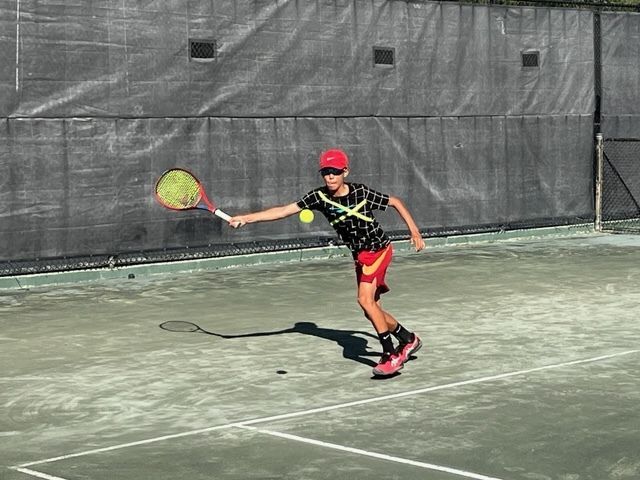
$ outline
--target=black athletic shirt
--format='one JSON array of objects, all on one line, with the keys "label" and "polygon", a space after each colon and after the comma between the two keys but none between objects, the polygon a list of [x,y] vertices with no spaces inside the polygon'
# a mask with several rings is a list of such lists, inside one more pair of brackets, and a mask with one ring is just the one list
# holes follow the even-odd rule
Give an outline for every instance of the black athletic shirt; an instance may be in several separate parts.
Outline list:
[{"label": "black athletic shirt", "polygon": [[386,210],[389,203],[389,196],[373,190],[363,184],[347,183],[350,193],[341,197],[332,197],[326,186],[314,189],[301,198],[297,203],[300,208],[314,210],[321,212],[333,227],[341,239],[349,248],[355,257],[362,250],[376,251],[388,246],[390,240],[372,214],[373,210]]}]

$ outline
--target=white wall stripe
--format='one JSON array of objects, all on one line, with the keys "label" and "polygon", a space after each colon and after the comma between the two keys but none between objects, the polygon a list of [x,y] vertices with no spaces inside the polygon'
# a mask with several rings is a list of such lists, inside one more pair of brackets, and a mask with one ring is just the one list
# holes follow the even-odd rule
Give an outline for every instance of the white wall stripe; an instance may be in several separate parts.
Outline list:
[{"label": "white wall stripe", "polygon": [[15,89],[17,93],[19,90],[19,74],[20,70],[19,66],[20,58],[20,13],[21,7],[20,0],[16,0],[16,48],[15,52],[16,56],[15,61]]}]

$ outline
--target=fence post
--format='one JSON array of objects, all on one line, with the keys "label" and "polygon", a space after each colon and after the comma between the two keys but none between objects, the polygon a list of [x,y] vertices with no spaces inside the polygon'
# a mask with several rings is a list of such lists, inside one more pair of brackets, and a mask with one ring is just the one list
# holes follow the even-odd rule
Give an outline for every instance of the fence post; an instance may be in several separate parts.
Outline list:
[{"label": "fence post", "polygon": [[596,171],[595,194],[595,223],[594,227],[597,232],[602,232],[602,193],[603,171],[603,162],[604,158],[603,145],[603,137],[602,133],[596,133]]}]

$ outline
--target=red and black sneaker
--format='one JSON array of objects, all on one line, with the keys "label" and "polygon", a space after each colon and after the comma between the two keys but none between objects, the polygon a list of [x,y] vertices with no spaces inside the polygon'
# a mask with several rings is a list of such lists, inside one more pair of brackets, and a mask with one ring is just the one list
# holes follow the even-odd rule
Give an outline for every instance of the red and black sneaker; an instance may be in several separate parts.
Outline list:
[{"label": "red and black sneaker", "polygon": [[397,353],[388,353],[384,352],[378,364],[373,368],[373,374],[377,376],[389,376],[394,374],[403,368],[403,362],[401,356]]},{"label": "red and black sneaker", "polygon": [[411,355],[418,351],[422,346],[422,342],[418,335],[412,332],[412,338],[410,342],[398,345],[396,352],[400,358],[403,364],[409,360]]}]

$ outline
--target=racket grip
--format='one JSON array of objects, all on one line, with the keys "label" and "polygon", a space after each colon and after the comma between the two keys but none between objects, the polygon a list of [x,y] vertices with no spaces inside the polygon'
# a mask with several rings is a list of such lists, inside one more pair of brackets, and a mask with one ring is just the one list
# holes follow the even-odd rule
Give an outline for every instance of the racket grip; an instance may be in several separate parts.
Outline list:
[{"label": "racket grip", "polygon": [[231,217],[227,214],[218,209],[216,209],[213,213],[217,216],[224,220],[228,222],[231,220]]}]

